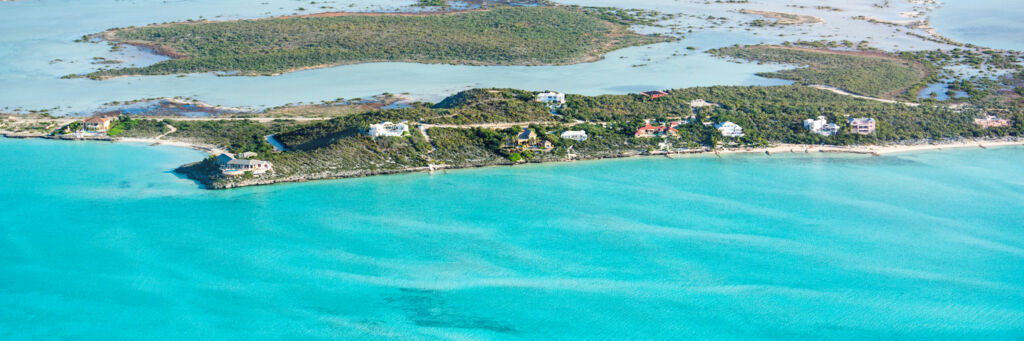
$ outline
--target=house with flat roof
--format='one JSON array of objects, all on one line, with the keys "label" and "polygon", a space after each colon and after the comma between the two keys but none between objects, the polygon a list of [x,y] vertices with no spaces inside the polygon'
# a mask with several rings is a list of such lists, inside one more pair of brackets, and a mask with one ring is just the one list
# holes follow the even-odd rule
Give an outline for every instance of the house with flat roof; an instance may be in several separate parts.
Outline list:
[{"label": "house with flat roof", "polygon": [[825,116],[818,116],[817,119],[808,119],[804,121],[804,128],[816,134],[824,136],[829,136],[837,134],[840,130],[839,126],[834,123],[828,123]]},{"label": "house with flat roof", "polygon": [[539,102],[555,105],[561,105],[566,103],[565,94],[556,92],[546,92],[542,93],[538,93],[536,97],[536,101]]},{"label": "house with flat roof", "polygon": [[580,141],[584,141],[587,139],[587,135],[586,131],[580,130],[571,130],[563,132],[560,136],[561,138],[566,139]]},{"label": "house with flat roof", "polygon": [[384,122],[379,124],[371,124],[367,134],[373,137],[380,137],[384,136],[389,137],[401,137],[409,132],[408,124],[403,123]]},{"label": "house with flat roof", "polygon": [[101,133],[109,130],[111,126],[112,119],[108,117],[95,117],[87,119],[83,123],[83,128],[88,132],[97,132]]},{"label": "house with flat roof", "polygon": [[727,121],[722,123],[715,125],[715,128],[720,131],[721,135],[727,137],[740,137],[744,136],[744,134],[741,126],[729,121]]},{"label": "house with flat roof", "polygon": [[848,121],[851,127],[851,132],[863,135],[869,135],[874,133],[876,128],[876,121],[872,118],[850,118]]}]

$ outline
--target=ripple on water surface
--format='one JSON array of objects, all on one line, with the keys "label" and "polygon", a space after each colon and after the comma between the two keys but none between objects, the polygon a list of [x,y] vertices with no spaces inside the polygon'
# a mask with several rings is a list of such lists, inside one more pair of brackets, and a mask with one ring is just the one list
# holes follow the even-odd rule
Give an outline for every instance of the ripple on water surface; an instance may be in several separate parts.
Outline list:
[{"label": "ripple on water surface", "polygon": [[815,335],[831,339],[910,338],[1019,338],[1024,336],[1024,234],[1019,223],[1024,198],[1023,147],[927,152],[879,157],[789,154],[601,161],[452,171],[442,175],[411,174],[208,192],[166,171],[203,155],[193,151],[141,145],[0,139],[0,250],[0,299],[8,313],[0,315],[0,334],[6,339],[51,337],[90,338],[385,338],[580,339],[628,337],[642,339],[694,338],[757,339]]}]

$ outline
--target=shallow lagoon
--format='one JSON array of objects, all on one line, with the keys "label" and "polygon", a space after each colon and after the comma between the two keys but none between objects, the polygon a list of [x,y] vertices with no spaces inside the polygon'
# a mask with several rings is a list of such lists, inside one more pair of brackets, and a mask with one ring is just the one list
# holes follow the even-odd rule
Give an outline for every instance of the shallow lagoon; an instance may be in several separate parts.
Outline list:
[{"label": "shallow lagoon", "polygon": [[939,33],[954,40],[991,48],[1020,50],[1024,50],[1024,8],[1020,1],[1010,0],[984,0],[976,1],[954,0],[947,0],[936,10],[932,14],[932,24]]},{"label": "shallow lagoon", "polygon": [[[563,67],[479,67],[390,63],[353,65],[298,72],[276,77],[219,77],[209,74],[183,76],[131,77],[102,81],[80,79],[62,80],[61,75],[90,72],[100,66],[90,63],[95,56],[146,66],[163,58],[134,50],[111,52],[106,44],[73,43],[80,36],[116,27],[203,18],[221,20],[334,10],[355,11],[392,11],[402,9],[413,1],[322,1],[323,9],[289,0],[264,1],[257,5],[242,1],[181,1],[139,0],[128,3],[116,0],[81,1],[59,0],[37,0],[0,3],[0,108],[42,109],[59,107],[59,113],[86,113],[108,102],[133,100],[143,98],[184,96],[219,105],[258,108],[292,103],[372,96],[384,92],[409,94],[431,102],[470,87],[509,87],[540,90],[548,89],[589,95],[626,93],[645,90],[714,85],[772,85],[786,82],[755,77],[756,72],[779,70],[778,66],[733,63],[708,56],[701,51],[722,46],[788,40],[850,39],[856,42],[869,37],[881,48],[934,48],[932,44],[891,33],[887,27],[850,19],[850,13],[866,13],[887,19],[913,7],[899,2],[886,10],[876,10],[867,2],[844,3],[844,13],[814,9],[816,1],[806,0],[805,8],[792,8],[780,3],[756,3],[756,8],[816,15],[827,19],[824,25],[747,30],[745,24],[757,17],[738,14],[739,5],[697,2],[655,1],[640,4],[617,0],[571,0],[562,3],[586,5],[653,8],[683,16],[663,24],[695,28],[680,42],[625,49],[609,54],[604,61]],[[729,18],[722,24],[712,28],[704,18],[710,16]],[[667,31],[648,28],[644,31]],[[305,5],[307,11],[296,11]]]},{"label": "shallow lagoon", "polygon": [[[93,109],[104,103],[154,97],[186,96],[225,106],[263,107],[298,102],[318,102],[325,99],[367,97],[385,92],[411,94],[419,98],[432,101],[470,87],[510,87],[541,90],[550,89],[585,94],[623,93],[685,86],[742,84],[759,85],[782,84],[786,82],[755,77],[755,72],[777,70],[778,66],[739,65],[685,49],[690,46],[706,49],[720,46],[724,43],[754,43],[761,40],[747,34],[718,32],[694,35],[681,42],[634,48],[614,52],[600,62],[560,67],[480,67],[399,63],[361,64],[292,73],[276,77],[220,77],[210,74],[151,77],[129,77],[103,81],[81,79],[61,80],[62,75],[88,72],[98,67],[89,63],[94,56],[146,64],[158,61],[158,57],[146,54],[109,52],[106,44],[72,43],[81,36],[114,27],[183,20],[192,18],[231,19],[291,14],[295,6],[295,1],[275,1],[269,5],[249,6],[235,2],[205,1],[190,2],[140,1],[129,6],[114,0],[91,2],[42,0],[0,4],[0,61],[0,76],[4,89],[0,93],[0,107],[34,109],[62,107],[61,112],[76,112]],[[338,3],[334,10],[359,11],[393,11],[411,1],[393,1],[382,4],[350,6]]]},{"label": "shallow lagoon", "polygon": [[637,159],[453,171],[433,176],[418,174],[307,183],[224,191],[208,191],[166,172],[179,163],[202,157],[197,151],[143,145],[0,139],[0,250],[1,337],[5,339],[70,338],[182,339],[261,338],[591,339],[596,338],[676,339],[681,338],[749,339],[818,337],[832,339],[1014,339],[1024,336],[1024,232],[1020,223],[1024,200],[1024,148],[953,150],[878,157],[809,154]]}]

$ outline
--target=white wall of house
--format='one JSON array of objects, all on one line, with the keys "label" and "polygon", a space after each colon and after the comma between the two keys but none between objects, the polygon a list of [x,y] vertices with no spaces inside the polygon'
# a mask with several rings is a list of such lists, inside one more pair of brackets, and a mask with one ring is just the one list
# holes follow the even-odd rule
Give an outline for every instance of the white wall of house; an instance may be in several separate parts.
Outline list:
[{"label": "white wall of house", "polygon": [[394,137],[402,136],[409,131],[408,125],[404,123],[400,123],[396,124],[391,122],[382,122],[384,123],[370,125],[368,133],[370,136],[377,137],[385,136]]},{"label": "white wall of house", "polygon": [[566,131],[561,134],[561,138],[565,139],[569,139],[579,141],[584,141],[588,138],[586,132],[582,130],[575,131],[569,130],[571,131]]}]

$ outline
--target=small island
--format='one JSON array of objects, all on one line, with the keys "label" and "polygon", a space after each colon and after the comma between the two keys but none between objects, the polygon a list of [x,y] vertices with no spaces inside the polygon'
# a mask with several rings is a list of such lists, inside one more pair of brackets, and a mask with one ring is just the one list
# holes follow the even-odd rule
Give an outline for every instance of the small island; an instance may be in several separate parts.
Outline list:
[{"label": "small island", "polygon": [[629,29],[632,24],[644,23],[643,14],[613,9],[560,6],[500,6],[473,10],[420,13],[359,13],[337,12],[251,20],[186,22],[114,29],[95,35],[113,43],[145,47],[173,59],[147,66],[103,69],[84,76],[94,79],[133,75],[157,75],[214,72],[236,75],[273,75],[298,70],[344,64],[375,62],[405,62],[471,65],[560,65],[596,61],[609,51],[631,46],[670,41],[673,37],[639,34]]}]

